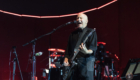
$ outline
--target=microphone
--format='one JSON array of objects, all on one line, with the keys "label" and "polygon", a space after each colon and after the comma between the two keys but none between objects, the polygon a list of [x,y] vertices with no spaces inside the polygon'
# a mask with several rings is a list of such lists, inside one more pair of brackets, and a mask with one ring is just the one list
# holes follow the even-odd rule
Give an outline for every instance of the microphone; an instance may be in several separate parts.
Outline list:
[{"label": "microphone", "polygon": [[35,53],[35,56],[40,56],[44,53],[42,52],[39,52]]},{"label": "microphone", "polygon": [[71,21],[66,23],[59,26],[55,29],[52,31],[56,31],[56,30],[61,28],[70,24],[77,23],[77,21],[75,20],[73,21]]},{"label": "microphone", "polygon": [[73,21],[72,21],[65,23],[66,25],[73,24],[74,22],[74,24],[78,22],[75,20]]}]

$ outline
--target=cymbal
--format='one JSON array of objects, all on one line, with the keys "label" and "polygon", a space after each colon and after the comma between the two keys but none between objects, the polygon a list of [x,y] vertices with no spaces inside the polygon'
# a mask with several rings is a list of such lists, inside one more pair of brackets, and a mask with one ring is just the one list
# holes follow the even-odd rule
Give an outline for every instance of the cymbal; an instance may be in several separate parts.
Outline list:
[{"label": "cymbal", "polygon": [[53,48],[49,48],[48,51],[59,52],[65,53],[64,52],[66,51],[62,49]]},{"label": "cymbal", "polygon": [[106,45],[106,43],[104,42],[97,42],[97,45],[101,44]]},{"label": "cymbal", "polygon": [[51,67],[56,68],[55,64],[50,64]]},{"label": "cymbal", "polygon": [[50,57],[58,57],[63,56],[65,55],[61,55],[51,54]]}]

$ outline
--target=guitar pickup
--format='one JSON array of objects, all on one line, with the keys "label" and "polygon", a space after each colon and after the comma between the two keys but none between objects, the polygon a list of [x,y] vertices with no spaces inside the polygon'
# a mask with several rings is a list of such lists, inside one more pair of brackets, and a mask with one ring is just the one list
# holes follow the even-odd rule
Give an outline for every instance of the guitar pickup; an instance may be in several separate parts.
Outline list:
[{"label": "guitar pickup", "polygon": [[72,63],[76,65],[77,65],[77,64],[74,60]]}]

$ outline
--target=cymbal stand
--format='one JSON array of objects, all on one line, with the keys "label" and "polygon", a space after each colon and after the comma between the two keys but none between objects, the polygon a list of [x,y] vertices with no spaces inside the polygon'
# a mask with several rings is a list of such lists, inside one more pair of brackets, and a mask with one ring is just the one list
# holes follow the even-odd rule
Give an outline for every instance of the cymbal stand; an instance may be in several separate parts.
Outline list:
[{"label": "cymbal stand", "polygon": [[115,70],[114,67],[114,59],[112,59],[112,66],[111,70],[112,69],[111,73],[112,77],[112,80],[117,80],[117,74],[114,74]]},{"label": "cymbal stand", "polygon": [[[48,80],[50,80],[50,78],[51,66],[50,67],[51,62],[50,51],[49,52],[49,69]],[[51,48],[51,34],[49,37],[49,48]]]},{"label": "cymbal stand", "polygon": [[13,47],[14,51],[13,53],[15,54],[15,57],[13,61],[13,80],[15,79],[15,75],[16,65],[16,60],[17,62],[20,73],[21,77],[21,80],[23,80],[22,74],[19,63],[18,57],[16,51],[16,47],[15,46]]},{"label": "cymbal stand", "polygon": [[97,70],[98,71],[97,74],[97,80],[101,80],[101,76],[102,68],[103,66],[105,68],[105,72],[108,77],[108,80],[110,80],[109,75],[107,72],[107,70],[105,66],[105,63],[101,62],[103,61],[101,58],[100,62],[97,67],[98,67]]},{"label": "cymbal stand", "polygon": [[[32,55],[31,57],[32,52],[29,54],[27,66],[26,68],[26,72],[29,66],[32,67],[31,63],[32,65]],[[30,78],[30,80],[32,80],[32,69],[29,73],[30,77],[28,77],[28,80]]]},{"label": "cymbal stand", "polygon": [[109,75],[105,66],[104,59],[105,58],[101,55],[104,53],[101,49],[99,52],[98,50],[99,61],[100,61],[97,67],[97,80],[101,80],[101,76],[102,68],[106,69],[105,70],[106,75],[108,76],[108,80],[110,80],[110,79]]}]

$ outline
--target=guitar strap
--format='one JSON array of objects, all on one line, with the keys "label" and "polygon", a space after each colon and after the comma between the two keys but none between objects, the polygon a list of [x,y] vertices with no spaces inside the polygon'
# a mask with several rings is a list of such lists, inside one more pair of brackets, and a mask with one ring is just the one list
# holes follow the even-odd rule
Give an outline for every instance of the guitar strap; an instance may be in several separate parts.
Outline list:
[{"label": "guitar strap", "polygon": [[84,29],[81,35],[80,35],[78,40],[74,49],[74,51],[77,51],[79,48],[80,43],[81,45],[81,41],[84,35],[87,31],[87,28],[85,28],[85,31]]}]

